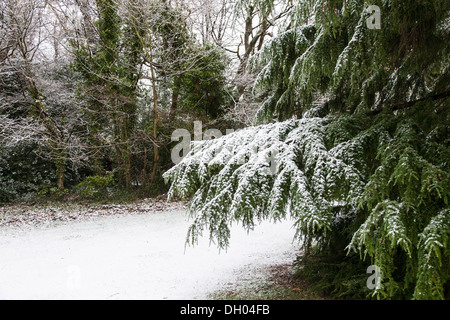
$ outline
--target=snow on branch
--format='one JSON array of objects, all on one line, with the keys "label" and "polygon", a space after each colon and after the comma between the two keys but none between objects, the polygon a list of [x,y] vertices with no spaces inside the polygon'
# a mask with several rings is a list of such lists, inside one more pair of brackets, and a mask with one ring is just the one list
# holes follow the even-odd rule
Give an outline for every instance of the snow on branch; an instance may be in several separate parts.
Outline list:
[{"label": "snow on branch", "polygon": [[326,146],[327,127],[332,120],[328,118],[308,118],[246,128],[218,139],[196,143],[190,153],[177,165],[163,175],[172,182],[168,197],[178,195],[185,198],[192,196],[190,209],[195,221],[189,239],[196,239],[204,228],[208,228],[211,241],[219,240],[219,245],[226,245],[227,232],[221,232],[220,227],[237,221],[250,231],[254,226],[255,222],[264,219],[280,220],[290,215],[295,218],[300,234],[304,235],[329,230],[333,218],[332,209],[338,201],[349,200],[338,196],[338,189],[348,194],[362,193],[364,184],[364,174],[355,167],[356,162],[349,161],[348,153],[364,140],[358,137],[338,144],[331,149]]}]

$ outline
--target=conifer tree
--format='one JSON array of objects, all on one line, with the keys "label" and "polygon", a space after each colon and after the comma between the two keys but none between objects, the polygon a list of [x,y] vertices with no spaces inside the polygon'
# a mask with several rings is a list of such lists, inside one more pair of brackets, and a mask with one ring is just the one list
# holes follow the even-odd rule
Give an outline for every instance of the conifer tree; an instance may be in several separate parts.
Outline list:
[{"label": "conifer tree", "polygon": [[[378,266],[381,271],[381,284],[370,295],[379,298],[443,299],[448,296],[450,273],[450,214],[448,202],[450,195],[450,118],[448,105],[449,87],[449,3],[445,1],[412,1],[305,0],[295,2],[291,12],[292,21],[287,28],[263,47],[251,62],[251,66],[260,72],[253,92],[263,99],[256,121],[258,126],[244,129],[219,139],[198,143],[184,160],[164,175],[171,180],[170,194],[191,197],[191,213],[194,220],[188,234],[188,243],[195,243],[204,230],[208,231],[210,239],[222,247],[228,247],[229,226],[237,221],[250,230],[261,219],[279,220],[289,215],[294,218],[298,236],[307,250],[331,255],[339,251],[358,255],[361,261]],[[373,19],[379,18],[382,24],[374,26]]]}]

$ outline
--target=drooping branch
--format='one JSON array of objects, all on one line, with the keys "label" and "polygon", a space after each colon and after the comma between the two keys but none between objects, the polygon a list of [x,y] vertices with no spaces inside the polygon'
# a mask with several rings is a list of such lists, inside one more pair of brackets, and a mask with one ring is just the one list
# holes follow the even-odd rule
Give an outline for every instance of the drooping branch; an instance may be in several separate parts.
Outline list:
[{"label": "drooping branch", "polygon": [[[386,109],[389,109],[393,111],[406,109],[407,108],[414,106],[416,103],[428,100],[430,100],[434,101],[444,99],[450,96],[450,90],[447,90],[447,91],[437,94],[432,95],[418,99],[393,105],[386,107]],[[370,112],[373,116],[374,115],[378,114],[385,109],[381,107]]]}]

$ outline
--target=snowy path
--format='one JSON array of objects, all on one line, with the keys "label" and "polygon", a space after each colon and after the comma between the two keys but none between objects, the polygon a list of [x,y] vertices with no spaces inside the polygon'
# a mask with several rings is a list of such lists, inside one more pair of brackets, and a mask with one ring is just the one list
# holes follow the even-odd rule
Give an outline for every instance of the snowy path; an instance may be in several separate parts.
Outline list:
[{"label": "snowy path", "polygon": [[275,224],[263,223],[248,234],[240,227],[233,228],[230,246],[227,252],[220,252],[204,238],[196,247],[184,247],[186,232],[190,223],[187,219],[184,211],[168,212],[143,215],[101,217],[49,227],[39,227],[23,230],[15,228],[0,228],[0,299],[205,299],[208,293],[235,282],[242,278],[255,277],[256,268],[293,261],[298,246],[292,242],[294,232],[290,221]]}]

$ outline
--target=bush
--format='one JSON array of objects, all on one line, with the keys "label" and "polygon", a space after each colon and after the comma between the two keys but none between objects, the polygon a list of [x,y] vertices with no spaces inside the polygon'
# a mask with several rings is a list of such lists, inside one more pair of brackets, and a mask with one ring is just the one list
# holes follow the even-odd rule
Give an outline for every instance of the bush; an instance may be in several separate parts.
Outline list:
[{"label": "bush", "polygon": [[54,165],[50,161],[40,158],[35,152],[37,149],[36,145],[26,144],[8,148],[0,147],[0,203],[7,203],[17,201],[31,201],[35,200],[36,196],[41,194],[56,184],[56,177]]},{"label": "bush", "polygon": [[109,197],[111,193],[111,188],[114,184],[114,175],[105,176],[101,176],[97,175],[88,177],[76,187],[76,188],[79,193],[81,198],[89,200],[93,200],[98,201],[105,199]]}]

